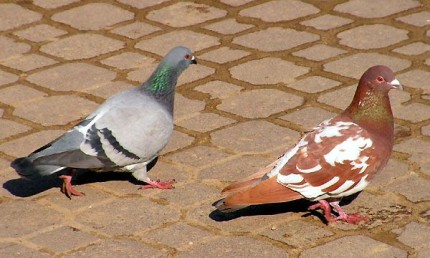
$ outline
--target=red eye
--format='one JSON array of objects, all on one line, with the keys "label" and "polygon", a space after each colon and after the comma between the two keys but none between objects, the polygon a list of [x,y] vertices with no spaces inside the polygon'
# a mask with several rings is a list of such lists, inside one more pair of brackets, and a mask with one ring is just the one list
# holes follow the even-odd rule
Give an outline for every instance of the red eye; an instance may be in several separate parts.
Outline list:
[{"label": "red eye", "polygon": [[383,77],[382,76],[378,76],[377,79],[378,82],[384,82],[385,81]]},{"label": "red eye", "polygon": [[189,60],[191,56],[188,54],[187,53],[184,57],[185,60]]}]

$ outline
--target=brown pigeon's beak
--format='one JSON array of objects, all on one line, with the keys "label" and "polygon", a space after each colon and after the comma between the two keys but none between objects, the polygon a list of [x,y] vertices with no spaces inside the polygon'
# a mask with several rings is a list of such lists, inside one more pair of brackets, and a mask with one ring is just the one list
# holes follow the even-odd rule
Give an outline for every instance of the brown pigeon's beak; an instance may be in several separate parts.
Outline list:
[{"label": "brown pigeon's beak", "polygon": [[197,61],[194,55],[193,57],[192,55],[191,60],[191,64],[197,64]]},{"label": "brown pigeon's beak", "polygon": [[395,79],[389,83],[392,85],[392,88],[400,90],[403,90],[403,87],[397,79]]}]

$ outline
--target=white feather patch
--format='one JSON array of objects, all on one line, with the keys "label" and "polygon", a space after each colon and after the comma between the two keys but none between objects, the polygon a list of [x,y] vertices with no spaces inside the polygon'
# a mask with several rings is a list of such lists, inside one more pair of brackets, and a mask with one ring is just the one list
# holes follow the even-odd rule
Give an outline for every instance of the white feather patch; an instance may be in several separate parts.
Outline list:
[{"label": "white feather patch", "polygon": [[353,170],[356,169],[360,169],[360,170],[359,174],[363,173],[367,168],[369,165],[369,164],[365,162],[370,158],[366,156],[362,157],[360,157],[358,158],[358,162],[354,161],[353,160],[350,164],[354,167],[350,168]]},{"label": "white feather patch", "polygon": [[342,136],[341,130],[345,130],[349,128],[351,126],[357,124],[350,122],[343,122],[339,121],[337,122],[333,125],[328,125],[329,121],[330,120],[327,120],[322,123],[323,127],[322,131],[321,129],[316,135],[315,133],[315,140],[314,138],[315,143],[321,143],[323,138],[337,137]]},{"label": "white feather patch", "polygon": [[318,171],[323,167],[319,164],[315,166],[315,167],[307,169],[303,169],[299,168],[296,164],[296,168],[299,172],[306,173],[313,173]]},{"label": "white feather patch", "polygon": [[303,181],[303,177],[301,175],[297,174],[293,174],[285,175],[279,174],[277,178],[277,181],[283,184],[292,184],[299,183]]},{"label": "white feather patch", "polygon": [[362,177],[357,185],[356,185],[351,189],[347,191],[341,193],[336,197],[348,196],[363,190],[368,184],[369,182],[366,180],[368,175],[366,175]]},{"label": "white feather patch", "polygon": [[364,150],[371,147],[373,143],[371,139],[362,137],[351,137],[335,146],[328,154],[324,155],[325,161],[334,167],[336,162],[342,164],[346,161],[355,161],[360,157],[360,153]]},{"label": "white feather patch", "polygon": [[326,194],[326,193],[321,190],[331,186],[338,182],[340,178],[336,176],[332,178],[332,179],[320,186],[313,186],[308,183],[307,183],[300,185],[287,185],[289,188],[300,193],[300,194],[309,199],[311,199],[319,197]]},{"label": "white feather patch", "polygon": [[276,175],[278,175],[280,170],[297,152],[299,148],[308,144],[308,142],[303,139],[305,138],[302,138],[300,142],[293,148],[282,156],[279,161],[274,167],[267,175],[270,178]]}]

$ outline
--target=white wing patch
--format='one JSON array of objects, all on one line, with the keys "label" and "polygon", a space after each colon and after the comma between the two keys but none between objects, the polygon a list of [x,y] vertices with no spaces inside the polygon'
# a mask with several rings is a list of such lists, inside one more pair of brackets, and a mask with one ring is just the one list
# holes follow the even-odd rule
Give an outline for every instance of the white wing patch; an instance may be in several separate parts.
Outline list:
[{"label": "white wing patch", "polygon": [[286,175],[278,174],[277,179],[277,181],[282,183],[283,184],[292,184],[299,183],[303,181],[303,177],[301,175],[297,174],[292,174]]},{"label": "white wing patch", "polygon": [[[373,143],[371,139],[357,136],[355,137],[351,137],[340,143],[333,148],[328,154],[324,155],[324,158],[326,162],[333,166],[337,163],[344,164],[345,161],[354,161],[360,158],[360,153],[364,150],[371,147]],[[365,163],[360,166],[365,167],[369,166]]]},{"label": "white wing patch", "polygon": [[352,122],[343,122],[339,121],[337,122],[333,125],[328,125],[331,119],[325,121],[321,123],[323,129],[318,132],[320,133],[315,134],[315,140],[314,138],[315,143],[321,143],[324,136],[324,138],[337,137],[342,136],[341,130],[343,130],[347,129],[351,126],[356,124]]},{"label": "white wing patch", "polygon": [[[308,144],[308,142],[303,139],[305,138],[302,138],[300,142],[293,148],[282,156],[279,161],[274,167],[267,175],[270,178],[276,175],[278,175],[280,170],[291,158],[292,157],[296,154],[300,147],[304,146]],[[279,178],[278,181],[279,183]]]},{"label": "white wing patch", "polygon": [[313,173],[318,171],[323,167],[319,164],[315,166],[315,167],[307,169],[303,169],[299,168],[296,164],[296,168],[299,172],[304,173]]},{"label": "white wing patch", "polygon": [[369,165],[369,164],[365,162],[370,158],[366,156],[362,157],[360,157],[358,158],[358,162],[356,161],[355,160],[350,163],[353,167],[351,168],[352,170],[356,169],[360,169],[360,170],[359,174],[363,173],[367,168]]},{"label": "white wing patch", "polygon": [[322,190],[331,186],[338,182],[340,178],[336,176],[329,181],[319,186],[313,186],[308,183],[306,183],[299,185],[287,185],[287,187],[297,192],[298,192],[305,197],[309,199],[313,199],[318,197],[325,196],[326,192],[323,192]]}]

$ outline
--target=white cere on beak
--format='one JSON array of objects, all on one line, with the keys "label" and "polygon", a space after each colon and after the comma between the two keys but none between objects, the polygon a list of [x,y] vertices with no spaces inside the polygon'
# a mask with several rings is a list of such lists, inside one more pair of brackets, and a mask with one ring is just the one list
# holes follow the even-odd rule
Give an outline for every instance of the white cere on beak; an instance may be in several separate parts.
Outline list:
[{"label": "white cere on beak", "polygon": [[397,79],[395,79],[391,81],[390,84],[395,88],[401,90],[403,90],[403,87]]}]

